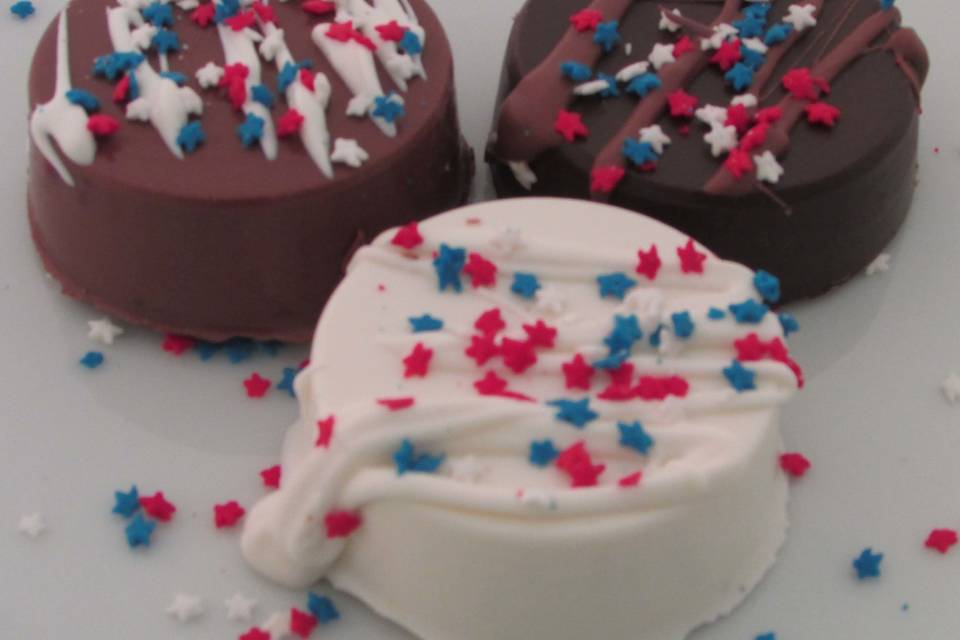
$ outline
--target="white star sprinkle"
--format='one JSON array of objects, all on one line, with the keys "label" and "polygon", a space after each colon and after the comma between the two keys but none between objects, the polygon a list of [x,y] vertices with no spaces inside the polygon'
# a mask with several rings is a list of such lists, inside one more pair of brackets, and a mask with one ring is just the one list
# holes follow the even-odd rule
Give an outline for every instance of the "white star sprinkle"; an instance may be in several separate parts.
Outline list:
[{"label": "white star sprinkle", "polygon": [[546,284],[535,293],[536,305],[536,309],[541,313],[548,316],[558,317],[565,313],[567,308],[567,302],[566,298],[555,285]]},{"label": "white star sprinkle", "polygon": [[641,142],[650,144],[658,154],[662,154],[665,146],[670,144],[671,140],[663,131],[660,125],[652,125],[641,129],[639,133]]},{"label": "white star sprinkle", "polygon": [[731,105],[742,105],[748,108],[752,108],[758,106],[758,100],[756,96],[750,93],[745,93],[734,97],[731,101]]},{"label": "white star sprinkle", "polygon": [[166,612],[181,623],[187,623],[201,616],[204,611],[202,601],[199,597],[183,593],[177,593],[173,602],[167,607]]},{"label": "white star sprinkle", "polygon": [[709,38],[703,38],[701,42],[701,46],[703,50],[713,49],[717,49],[729,38],[738,35],[738,29],[727,23],[722,23],[714,27],[714,34]]},{"label": "white star sprinkle", "polygon": [[282,640],[293,637],[290,628],[291,620],[290,611],[281,611],[273,614],[263,623],[259,627],[270,635],[271,640]]},{"label": "white star sprinkle", "polygon": [[209,89],[218,85],[224,74],[223,68],[210,61],[196,71],[195,76],[200,86],[205,89]]},{"label": "white star sprinkle", "polygon": [[361,148],[356,140],[352,139],[337,138],[334,143],[334,147],[330,157],[332,162],[338,162],[354,168],[359,168],[365,161],[369,159],[369,154],[362,148]]},{"label": "white star sprinkle", "polygon": [[537,182],[538,178],[528,163],[524,162],[509,162],[508,165],[517,181],[525,190],[530,191]]},{"label": "white star sprinkle", "polygon": [[[678,31],[681,27],[681,25],[669,19],[667,15],[661,12],[661,17],[658,26],[660,30],[668,31],[672,33]],[[683,16],[679,9],[674,9],[671,13],[678,16]]]},{"label": "white star sprinkle", "polygon": [[31,539],[35,540],[46,531],[47,526],[44,517],[39,513],[33,513],[35,514],[25,515],[20,518],[18,524],[18,531]]},{"label": "white star sprinkle", "polygon": [[263,58],[268,61],[273,61],[285,44],[284,37],[284,31],[280,28],[269,33],[258,46],[259,51]]},{"label": "white star sprinkle", "polygon": [[122,328],[112,323],[109,318],[105,317],[97,320],[88,321],[88,338],[102,343],[106,345],[112,345],[115,339],[125,332]]},{"label": "white star sprinkle", "polygon": [[784,169],[777,160],[774,154],[769,149],[762,154],[753,156],[756,166],[756,175],[758,180],[774,184],[778,183],[784,173]]},{"label": "white star sprinkle", "polygon": [[722,126],[727,118],[727,109],[713,104],[708,104],[694,111],[696,118],[702,122],[709,125],[717,124]]},{"label": "white star sprinkle", "polygon": [[469,455],[464,457],[449,459],[447,466],[452,478],[462,482],[471,483],[476,483],[485,475],[490,471],[489,467],[479,462],[476,456]]},{"label": "white star sprinkle", "polygon": [[245,622],[251,619],[253,611],[258,604],[256,600],[247,597],[239,593],[237,593],[224,602],[227,611],[226,615],[228,620]]},{"label": "white star sprinkle", "polygon": [[498,232],[490,241],[491,246],[497,251],[505,255],[510,255],[526,248],[526,244],[523,239],[521,230],[513,227],[505,227]]},{"label": "white star sprinkle", "polygon": [[737,147],[738,142],[737,129],[733,126],[726,126],[716,123],[712,123],[710,132],[704,135],[704,141],[710,145],[712,156],[717,157]]},{"label": "white star sprinkle", "polygon": [[788,7],[788,15],[783,18],[783,22],[790,24],[798,33],[802,32],[808,28],[816,27],[817,21],[813,14],[816,12],[816,6],[811,4],[801,5],[794,4]]},{"label": "white star sprinkle", "polygon": [[640,61],[628,65],[620,70],[615,77],[618,82],[627,83],[639,76],[647,72],[649,68],[649,63],[645,61]]},{"label": "white star sprinkle", "polygon": [[891,264],[891,255],[887,253],[881,253],[866,267],[866,275],[871,276],[889,271]]},{"label": "white star sprinkle", "polygon": [[676,59],[673,53],[674,45],[670,44],[656,43],[648,58],[649,61],[657,71],[667,64],[674,63]]},{"label": "white star sprinkle", "polygon": [[955,372],[952,372],[945,378],[941,384],[941,389],[947,400],[951,404],[956,404],[960,398],[960,375]]},{"label": "white star sprinkle", "polygon": [[128,103],[125,110],[125,115],[128,120],[146,122],[150,120],[151,112],[150,102],[145,98],[141,96]]}]

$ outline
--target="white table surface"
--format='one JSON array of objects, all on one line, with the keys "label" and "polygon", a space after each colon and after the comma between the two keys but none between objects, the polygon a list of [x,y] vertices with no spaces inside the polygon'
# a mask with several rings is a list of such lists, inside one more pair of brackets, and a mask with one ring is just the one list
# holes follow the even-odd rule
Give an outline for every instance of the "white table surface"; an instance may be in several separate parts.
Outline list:
[{"label": "white table surface", "polygon": [[[33,45],[61,3],[39,0],[38,13],[22,24],[7,13],[7,0],[0,18],[0,70],[6,98],[0,103],[0,193],[5,206],[0,221],[0,325],[4,338],[0,368],[0,638],[183,639],[235,638],[245,627],[226,620],[221,601],[238,591],[259,599],[257,621],[275,610],[303,604],[303,594],[278,589],[253,575],[240,559],[236,532],[213,531],[210,506],[231,498],[250,505],[262,492],[257,471],[276,462],[282,432],[295,416],[295,402],[276,391],[260,402],[245,398],[241,382],[253,369],[276,380],[283,366],[294,366],[306,353],[299,347],[231,366],[222,355],[204,364],[192,353],[178,359],[161,352],[158,335],[134,329],[106,349],[107,364],[93,373],[78,367],[77,358],[95,346],[86,338],[86,321],[100,316],[93,310],[64,298],[44,276],[29,240],[25,211],[26,74]],[[960,369],[958,260],[960,173],[960,41],[955,33],[960,10],[954,0],[899,0],[907,22],[922,34],[935,61],[926,87],[920,144],[920,184],[912,214],[892,248],[892,270],[876,276],[859,278],[827,297],[792,308],[804,327],[792,345],[808,372],[809,387],[785,410],[783,424],[789,449],[807,453],[815,467],[795,488],[790,506],[792,530],[779,562],[754,594],[731,617],[694,635],[694,640],[749,640],[770,629],[781,639],[954,639],[960,636],[960,548],[943,557],[923,548],[924,537],[934,527],[960,528],[960,408],[948,405],[938,387],[948,371]],[[491,117],[503,48],[518,0],[432,0],[453,42],[463,126],[471,143],[482,149]],[[133,552],[125,545],[122,521],[111,516],[112,492],[134,482],[146,493],[161,489],[180,507],[173,524],[161,526],[150,550]],[[343,594],[334,594],[344,619],[321,635],[330,639],[409,638]],[[208,609],[202,618],[183,627],[163,612],[178,590],[203,596]],[[852,577],[851,559],[868,544],[886,553],[880,580],[860,584]],[[16,532],[20,515],[44,513],[50,530],[35,542]],[[488,176],[481,164],[475,197],[492,197]]]}]

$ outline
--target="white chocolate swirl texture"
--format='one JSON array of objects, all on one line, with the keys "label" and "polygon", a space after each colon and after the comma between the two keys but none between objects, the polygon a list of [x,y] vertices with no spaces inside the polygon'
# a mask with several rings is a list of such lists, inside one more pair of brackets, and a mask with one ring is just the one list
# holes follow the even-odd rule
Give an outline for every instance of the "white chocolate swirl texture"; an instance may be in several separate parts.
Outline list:
[{"label": "white chocolate swirl texture", "polygon": [[[784,338],[776,313],[768,312],[759,323],[738,323],[728,307],[749,300],[761,303],[751,270],[707,254],[702,273],[683,273],[677,251],[689,238],[655,221],[609,206],[566,200],[526,199],[482,204],[441,215],[419,225],[423,243],[409,251],[393,244],[393,230],[359,251],[319,321],[309,365],[295,382],[302,415],[285,439],[281,488],[262,500],[249,514],[242,541],[245,557],[261,574],[289,586],[305,586],[325,576],[423,638],[526,638],[531,624],[542,637],[571,638],[602,628],[610,638],[675,639],[735,607],[770,565],[786,531],[786,483],[776,465],[779,451],[778,408],[797,389],[797,378],[786,363],[767,358],[742,364],[755,374],[755,388],[738,392],[723,373],[738,355],[733,342],[754,332],[762,343]],[[689,391],[662,399],[603,400],[612,376],[597,369],[589,390],[567,388],[562,366],[579,354],[591,364],[609,355],[605,341],[617,316],[635,316],[644,335],[629,354],[633,385],[643,376],[684,378]],[[558,331],[553,348],[536,348],[536,363],[518,374],[496,356],[481,366],[465,354],[478,316],[496,307],[507,327],[497,337],[524,341],[524,326],[541,320]],[[498,267],[495,287],[473,287],[468,273],[461,273],[462,292],[440,291],[432,259],[442,244],[479,254]],[[540,467],[530,462],[531,442],[546,439],[562,450],[582,440],[594,464],[606,465],[595,486],[573,488],[569,476],[554,465]],[[398,473],[392,456],[405,439],[419,452],[446,456],[435,473]],[[584,400],[597,417],[580,429],[558,418],[553,399]],[[323,519],[336,510],[360,515],[363,524],[349,536],[329,538]],[[531,401],[479,394],[474,383],[492,371]],[[601,297],[596,276],[620,272],[636,282],[623,299]],[[645,454],[621,444],[618,424],[640,422],[654,442]],[[418,344],[433,352],[426,375],[405,378],[403,360]],[[654,280],[637,273],[637,252],[656,245],[662,264]],[[541,287],[530,300],[510,290],[516,272],[534,274]],[[413,332],[409,319],[427,314],[444,321],[441,331]],[[687,311],[695,327],[689,338],[673,335],[673,314]],[[318,422],[333,415],[336,423],[328,447],[317,446]],[[413,406],[394,412],[376,402],[384,398],[413,398]],[[641,470],[638,486],[621,486],[619,480]],[[659,348],[649,338],[661,324]],[[711,308],[725,311],[723,318],[708,318]]]}]

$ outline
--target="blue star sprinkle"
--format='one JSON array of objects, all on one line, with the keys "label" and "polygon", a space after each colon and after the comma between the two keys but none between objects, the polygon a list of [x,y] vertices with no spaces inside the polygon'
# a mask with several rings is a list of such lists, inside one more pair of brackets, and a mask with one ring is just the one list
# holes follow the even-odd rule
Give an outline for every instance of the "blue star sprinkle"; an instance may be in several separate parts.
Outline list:
[{"label": "blue star sprinkle", "polygon": [[753,281],[754,286],[758,292],[766,302],[773,304],[779,301],[781,293],[781,289],[779,279],[775,276],[763,270],[756,271]]},{"label": "blue star sprinkle", "polygon": [[153,2],[141,11],[143,16],[148,22],[157,27],[172,27],[174,24],[174,17],[172,7],[168,4],[163,4],[159,2]]},{"label": "blue star sprinkle", "polygon": [[106,55],[95,58],[93,72],[94,76],[101,76],[110,81],[116,80],[121,74],[136,69],[144,60],[143,54],[135,52],[116,52],[111,54]]},{"label": "blue star sprinkle", "polygon": [[631,138],[625,140],[622,147],[622,153],[634,166],[640,166],[649,163],[656,163],[659,158],[651,144],[647,142],[641,142]]},{"label": "blue star sprinkle", "polygon": [[405,116],[405,111],[404,107],[396,96],[396,94],[391,92],[388,96],[378,96],[374,99],[375,105],[372,115],[375,117],[380,117],[388,123],[392,123]]},{"label": "blue star sprinkle", "polygon": [[408,472],[429,473],[435,472],[441,465],[446,457],[442,454],[436,455],[432,455],[424,453],[417,454],[412,443],[409,439],[404,439],[399,447],[392,456],[396,466],[397,474],[401,476]]},{"label": "blue star sprinkle", "polygon": [[159,29],[153,37],[151,41],[151,45],[158,53],[165,54],[171,52],[176,52],[180,50],[180,43],[177,34],[173,31],[165,29]]},{"label": "blue star sprinkle", "polygon": [[92,370],[97,368],[102,365],[105,359],[103,353],[96,351],[89,351],[79,361],[82,366]]},{"label": "blue star sprinkle", "polygon": [[310,592],[308,595],[308,602],[307,607],[309,611],[317,620],[321,624],[327,624],[340,618],[339,612],[330,598]]},{"label": "blue star sprinkle", "polygon": [[593,39],[593,42],[603,47],[605,53],[611,52],[620,40],[620,35],[618,31],[619,25],[618,21],[608,21],[610,22],[601,23],[597,25]]},{"label": "blue star sprinkle", "polygon": [[284,343],[278,340],[271,340],[259,343],[260,348],[271,357],[275,357],[280,351]]},{"label": "blue star sprinkle", "polygon": [[633,449],[644,456],[654,444],[654,440],[645,430],[640,421],[631,423],[619,422],[617,426],[620,433],[619,444],[625,447]]},{"label": "blue star sprinkle", "polygon": [[868,547],[862,551],[860,555],[853,560],[852,564],[859,580],[879,577],[881,573],[880,569],[880,565],[884,557],[882,553],[874,553],[872,548]]},{"label": "blue star sprinkle", "polygon": [[604,342],[610,350],[610,355],[621,353],[629,354],[635,343],[644,337],[636,315],[625,316],[617,315],[614,318],[614,327],[610,334],[604,338]]},{"label": "blue star sprinkle", "polygon": [[65,95],[68,101],[73,104],[80,106],[88,113],[97,111],[100,107],[100,102],[93,94],[81,89],[69,89]]},{"label": "blue star sprinkle", "polygon": [[895,5],[895,0],[880,0],[880,4],[881,8],[885,11],[889,10]]},{"label": "blue star sprinkle", "polygon": [[442,330],[444,325],[443,321],[428,314],[425,314],[421,316],[408,318],[411,328],[414,333],[430,332]]},{"label": "blue star sprinkle", "polygon": [[130,518],[140,510],[139,495],[136,485],[132,485],[129,492],[117,491],[114,492],[115,502],[112,513],[120,515],[126,518]]},{"label": "blue star sprinkle", "polygon": [[756,20],[765,21],[772,5],[768,2],[757,2],[750,5],[742,11],[746,18]]},{"label": "blue star sprinkle", "polygon": [[281,94],[285,93],[288,87],[296,80],[300,70],[305,68],[308,69],[312,68],[312,61],[307,60],[296,62],[286,62],[278,75],[278,90]]},{"label": "blue star sprinkle", "polygon": [[776,635],[772,632],[766,632],[768,633],[763,633],[756,636],[754,640],[776,640]]},{"label": "blue star sprinkle", "polygon": [[423,50],[423,46],[421,40],[416,34],[409,30],[408,29],[401,39],[399,43],[400,48],[408,54],[412,56],[421,54]]},{"label": "blue star sprinkle", "polygon": [[789,313],[783,312],[778,315],[778,319],[784,332],[784,336],[788,336],[799,331],[800,327],[799,323],[793,315]]},{"label": "blue star sprinkle", "polygon": [[187,81],[187,76],[183,73],[171,71],[163,71],[158,74],[164,78],[172,81],[179,86],[184,86]]},{"label": "blue star sprinkle", "polygon": [[462,291],[462,286],[460,275],[464,267],[466,259],[466,250],[462,248],[452,248],[445,244],[441,244],[438,254],[433,260],[433,264],[438,280],[438,287],[441,292],[449,287],[458,293]]},{"label": "blue star sprinkle", "polygon": [[727,82],[732,85],[737,92],[742,92],[749,88],[753,82],[754,74],[753,70],[749,66],[739,61],[734,67],[727,71],[724,77]]},{"label": "blue star sprinkle", "polygon": [[28,0],[20,0],[10,6],[10,12],[21,20],[25,19],[34,13],[35,11],[34,5]]},{"label": "blue star sprinkle", "polygon": [[575,82],[585,82],[592,77],[592,72],[590,67],[584,64],[574,61],[561,62],[561,72],[563,76]]},{"label": "blue star sprinkle", "polygon": [[541,288],[541,284],[536,276],[530,273],[516,272],[511,287],[511,291],[517,295],[525,299],[533,299],[537,291]]},{"label": "blue star sprinkle", "polygon": [[229,340],[223,345],[229,361],[233,364],[238,364],[247,360],[252,357],[256,350],[256,344],[253,340],[246,338],[234,338]]},{"label": "blue star sprinkle", "polygon": [[240,4],[239,0],[223,0],[215,3],[215,10],[214,19],[215,23],[219,24],[228,18],[235,16],[236,14],[240,12]]},{"label": "blue star sprinkle", "polygon": [[204,132],[202,128],[201,122],[197,120],[186,123],[180,130],[176,139],[177,144],[187,153],[192,153],[206,140]]},{"label": "blue star sprinkle", "polygon": [[152,535],[157,523],[146,519],[138,512],[125,528],[125,532],[128,545],[132,548],[140,546],[149,547]]},{"label": "blue star sprinkle", "polygon": [[546,439],[541,441],[533,441],[530,445],[529,461],[534,465],[540,467],[546,467],[552,463],[559,455],[559,453],[551,439]]},{"label": "blue star sprinkle", "polygon": [[683,310],[682,312],[672,313],[671,318],[674,335],[682,339],[689,339],[693,334],[695,329],[695,325],[689,312]]},{"label": "blue star sprinkle", "polygon": [[296,396],[294,386],[294,380],[299,372],[299,368],[284,367],[281,381],[277,383],[276,388],[282,391],[287,391],[290,397],[295,398]]},{"label": "blue star sprinkle", "polygon": [[197,341],[194,347],[194,349],[201,360],[205,362],[210,360],[221,349],[221,345],[205,341]]},{"label": "blue star sprinkle", "polygon": [[637,285],[637,281],[620,272],[614,273],[597,276],[600,296],[604,298],[611,297],[623,300],[627,292]]},{"label": "blue star sprinkle", "polygon": [[258,84],[252,86],[250,90],[252,99],[269,109],[273,107],[275,102],[273,94],[270,91],[264,84]]},{"label": "blue star sprinkle", "polygon": [[713,320],[723,320],[726,316],[726,312],[720,309],[715,307],[711,307],[707,314],[708,319]]},{"label": "blue star sprinkle", "polygon": [[249,148],[258,142],[262,138],[264,130],[264,120],[252,113],[248,113],[244,122],[235,129],[244,147]]},{"label": "blue star sprinkle", "polygon": [[758,324],[762,321],[769,309],[766,305],[759,303],[752,299],[748,299],[742,303],[729,305],[729,309],[738,323],[745,324]]},{"label": "blue star sprinkle", "polygon": [[784,23],[780,23],[771,27],[766,33],[763,38],[763,41],[766,46],[774,46],[781,43],[786,40],[794,28],[790,24]]},{"label": "blue star sprinkle", "polygon": [[628,84],[625,90],[629,93],[636,95],[642,98],[652,91],[662,87],[662,82],[656,74],[647,72],[632,79]]},{"label": "blue star sprinkle", "polygon": [[626,351],[622,351],[593,362],[592,366],[597,369],[606,370],[614,370],[619,368],[627,359],[630,354]]},{"label": "blue star sprinkle", "polygon": [[733,360],[730,366],[723,369],[723,374],[731,385],[739,393],[750,390],[756,389],[755,379],[756,377],[756,372],[745,367],[738,360]]},{"label": "blue star sprinkle", "polygon": [[744,45],[741,49],[741,62],[753,70],[756,71],[765,63],[766,59],[765,55],[758,51]]},{"label": "blue star sprinkle", "polygon": [[618,97],[619,93],[617,81],[615,77],[611,75],[603,73],[597,73],[597,79],[606,82],[607,86],[599,93],[600,97],[605,98]]},{"label": "blue star sprinkle", "polygon": [[733,21],[731,25],[737,29],[741,38],[749,38],[760,37],[763,33],[765,25],[765,20],[752,17],[746,17],[742,20]]},{"label": "blue star sprinkle", "polygon": [[654,348],[658,348],[661,344],[661,334],[664,327],[661,323],[650,335],[649,338],[649,342],[650,346]]},{"label": "blue star sprinkle", "polygon": [[555,418],[560,421],[568,423],[577,428],[581,429],[589,423],[597,418],[598,414],[590,409],[589,404],[589,398],[585,398],[581,400],[575,400],[561,399],[549,401],[545,403],[558,409]]}]

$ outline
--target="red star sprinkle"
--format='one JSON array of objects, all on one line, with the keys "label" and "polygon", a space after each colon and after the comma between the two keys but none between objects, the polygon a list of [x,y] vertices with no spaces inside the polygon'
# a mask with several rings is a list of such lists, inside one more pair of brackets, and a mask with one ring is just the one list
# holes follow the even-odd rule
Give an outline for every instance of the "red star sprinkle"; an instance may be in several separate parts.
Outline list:
[{"label": "red star sprinkle", "polygon": [[741,43],[739,39],[724,42],[710,59],[710,62],[718,66],[724,71],[730,70],[736,63],[742,59]]},{"label": "red star sprinkle", "polygon": [[492,371],[488,371],[484,378],[474,382],[474,386],[478,393],[483,396],[496,396],[509,398],[524,401],[534,401],[530,396],[517,392],[508,390],[508,384],[506,380],[502,378]]},{"label": "red star sprinkle", "polygon": [[591,191],[601,193],[611,193],[617,186],[624,177],[626,172],[622,167],[616,166],[607,166],[593,169],[591,173]]},{"label": "red star sprinkle", "polygon": [[403,38],[407,30],[396,22],[396,20],[391,20],[389,23],[378,25],[375,28],[382,40],[390,42],[400,42]]},{"label": "red star sprinkle", "polygon": [[255,371],[251,376],[243,381],[247,396],[251,398],[261,398],[265,396],[271,387],[272,384],[270,380],[262,377]]},{"label": "red star sprinkle", "polygon": [[603,400],[615,402],[625,402],[634,399],[637,395],[635,390],[629,384],[611,383],[609,386],[598,394],[598,398]]},{"label": "red star sprinkle", "polygon": [[238,640],[271,640],[271,634],[256,627],[254,627],[238,637]]},{"label": "red star sprinkle", "polygon": [[146,496],[140,497],[139,502],[141,506],[147,514],[159,521],[166,522],[170,521],[176,511],[176,506],[166,500],[162,491],[158,491],[152,496]]},{"label": "red star sprinkle", "polygon": [[694,50],[694,46],[689,36],[685,35],[675,42],[673,50],[674,59],[675,58],[679,59],[684,54]]},{"label": "red star sprinkle", "polygon": [[164,338],[162,345],[163,350],[176,356],[180,356],[194,347],[196,343],[193,339],[183,336],[168,334]]},{"label": "red star sprinkle", "polygon": [[252,11],[244,11],[228,18],[223,21],[226,24],[235,32],[239,32],[251,27],[256,23],[256,14]]},{"label": "red star sprinkle", "polygon": [[950,529],[934,529],[929,534],[925,542],[926,547],[937,551],[945,555],[949,549],[958,543],[958,535],[957,531]]},{"label": "red star sprinkle", "polygon": [[247,91],[245,81],[239,79],[235,79],[228,85],[228,96],[232,106],[237,110],[241,110],[246,101]]},{"label": "red star sprinkle", "polygon": [[265,23],[276,23],[275,15],[272,7],[259,1],[257,1],[252,4],[252,8],[260,20]]},{"label": "red star sprinkle", "polygon": [[279,488],[280,486],[282,472],[280,464],[259,471],[264,486],[268,488],[275,489]]},{"label": "red star sprinkle", "polygon": [[680,260],[681,271],[686,274],[693,273],[703,273],[703,265],[707,257],[705,253],[697,252],[693,239],[689,239],[686,245],[677,248],[676,252]]},{"label": "red star sprinkle", "polygon": [[603,15],[598,11],[589,9],[585,9],[571,15],[570,20],[571,25],[579,32],[583,32],[595,29],[603,19]]},{"label": "red star sprinkle", "polygon": [[335,424],[335,415],[331,415],[326,418],[317,421],[318,436],[315,445],[317,447],[328,448],[333,435]]},{"label": "red star sprinkle", "polygon": [[491,287],[496,284],[497,268],[495,264],[477,253],[471,252],[468,257],[468,260],[463,270],[471,279],[471,283],[474,288],[478,288],[482,286]]},{"label": "red star sprinkle", "polygon": [[328,512],[324,518],[327,537],[331,539],[347,537],[362,525],[363,519],[359,512],[341,510]]},{"label": "red star sprinkle", "polygon": [[554,130],[564,138],[568,142],[574,142],[579,137],[585,137],[589,134],[589,130],[582,121],[582,116],[578,113],[560,109],[554,124]]},{"label": "red star sprinkle", "polygon": [[772,106],[761,110],[756,113],[755,119],[758,124],[774,124],[782,118],[782,109],[777,106]]},{"label": "red star sprinkle", "polygon": [[120,127],[119,122],[114,118],[108,115],[102,114],[95,114],[88,117],[86,128],[96,136],[105,137],[113,135]]},{"label": "red star sprinkle", "polygon": [[213,1],[205,4],[202,4],[192,11],[189,19],[201,27],[206,27],[213,22],[216,9]]},{"label": "red star sprinkle", "polygon": [[377,403],[391,411],[397,411],[406,409],[412,407],[416,401],[411,397],[401,397],[399,398],[385,398],[377,399]]},{"label": "red star sprinkle", "polygon": [[419,232],[417,222],[412,222],[399,228],[392,239],[390,243],[408,250],[411,250],[423,243],[423,238]]},{"label": "red star sprinkle", "polygon": [[668,376],[665,382],[669,394],[678,397],[686,397],[689,390],[689,384],[687,380],[678,376]]},{"label": "red star sprinkle", "polygon": [[740,148],[748,152],[752,151],[760,147],[765,143],[770,125],[764,124],[758,124],[750,129],[741,139],[740,144]]},{"label": "red star sprinkle", "polygon": [[315,88],[315,76],[309,69],[301,68],[298,75],[298,78],[302,85],[311,92],[314,92]]},{"label": "red star sprinkle", "polygon": [[219,83],[221,87],[227,86],[237,81],[245,81],[249,74],[249,69],[244,63],[235,63],[225,65],[223,75]]},{"label": "red star sprinkle", "polygon": [[502,320],[500,308],[493,308],[482,313],[474,323],[475,328],[487,336],[494,336],[506,327],[506,323]]},{"label": "red star sprinkle", "polygon": [[433,350],[425,347],[422,342],[416,344],[411,352],[403,360],[404,368],[404,378],[419,377],[425,377],[428,372],[430,362],[433,354]]},{"label": "red star sprinkle", "polygon": [[226,503],[214,506],[214,522],[217,529],[234,527],[246,513],[245,509],[235,501],[230,501]]},{"label": "red star sprinkle", "polygon": [[757,333],[750,333],[745,337],[734,342],[734,346],[737,352],[737,360],[744,362],[752,362],[761,360],[766,356],[768,347],[766,343],[759,339]]},{"label": "red star sprinkle", "polygon": [[501,342],[500,350],[505,367],[506,366],[515,373],[521,374],[537,362],[537,358],[532,343],[525,341],[519,341],[508,338],[504,338]]},{"label": "red star sprinkle", "polygon": [[615,385],[624,385],[629,386],[632,382],[635,368],[633,364],[628,362],[625,362],[615,369],[609,370],[607,372],[611,380],[611,383]]},{"label": "red star sprinkle", "polygon": [[750,126],[751,120],[750,114],[745,105],[741,104],[732,105],[727,108],[727,116],[724,122],[724,126],[734,126],[737,130],[738,134],[742,134]]},{"label": "red star sprinkle", "polygon": [[336,23],[338,22],[331,23],[328,29],[325,33],[325,36],[333,40],[346,43],[352,39],[355,32],[352,21],[346,21],[348,22]]},{"label": "red star sprinkle", "polygon": [[579,441],[560,453],[555,462],[555,466],[570,476],[572,488],[596,486],[599,477],[605,469],[605,465],[594,465],[590,455],[586,449],[584,441]]},{"label": "red star sprinkle", "polygon": [[115,86],[113,92],[112,98],[114,102],[120,103],[125,102],[128,98],[130,86],[130,75],[125,74]]},{"label": "red star sprinkle", "polygon": [[671,116],[677,118],[693,118],[695,110],[699,102],[698,98],[688,93],[681,89],[676,90],[667,96]]},{"label": "red star sprinkle", "polygon": [[499,349],[494,341],[493,337],[486,335],[475,335],[471,337],[471,343],[465,350],[465,355],[475,360],[477,366],[482,366],[488,361],[499,353]]},{"label": "red star sprinkle", "polygon": [[301,8],[307,12],[316,15],[324,15],[336,12],[336,3],[325,0],[308,0],[300,4]]},{"label": "red star sprinkle", "polygon": [[638,264],[636,268],[637,273],[645,276],[651,281],[655,279],[662,263],[658,254],[657,246],[653,243],[650,248],[645,251],[642,249],[638,250]]},{"label": "red star sprinkle", "polygon": [[806,105],[805,110],[809,124],[821,124],[829,128],[834,127],[837,119],[841,113],[840,109],[825,102],[817,102]]},{"label": "red star sprinkle", "polygon": [[752,173],[754,169],[754,163],[749,153],[742,149],[738,148],[732,150],[724,162],[723,166],[735,179],[739,180],[745,175]]},{"label": "red star sprinkle", "polygon": [[634,487],[638,486],[642,478],[642,471],[637,471],[619,479],[618,484],[621,487],[627,488]]},{"label": "red star sprinkle", "polygon": [[794,68],[787,72],[782,79],[782,85],[795,99],[813,101],[818,99],[817,85],[808,68]]},{"label": "red star sprinkle", "polygon": [[527,333],[529,342],[535,347],[541,348],[552,349],[554,346],[557,333],[557,329],[551,327],[543,322],[543,320],[539,320],[533,325],[527,324],[523,325],[523,329]]},{"label": "red star sprinkle", "polygon": [[595,372],[594,368],[588,364],[581,354],[577,353],[571,361],[562,364],[562,371],[565,378],[565,387],[568,389],[576,389],[589,390],[591,386],[591,379]]},{"label": "red star sprinkle", "polygon": [[308,638],[313,631],[317,624],[317,619],[312,615],[295,608],[291,608],[290,615],[290,631],[294,634],[302,638]]},{"label": "red star sprinkle", "polygon": [[785,453],[780,456],[779,462],[781,469],[794,478],[798,478],[803,477],[812,465],[806,457],[799,453]]},{"label": "red star sprinkle", "polygon": [[296,108],[290,108],[281,116],[277,120],[277,133],[279,137],[287,137],[296,134],[300,129],[304,121],[303,115]]},{"label": "red star sprinkle", "polygon": [[657,401],[666,399],[669,394],[669,389],[665,381],[660,378],[653,376],[641,376],[635,391],[637,396],[646,401]]}]

